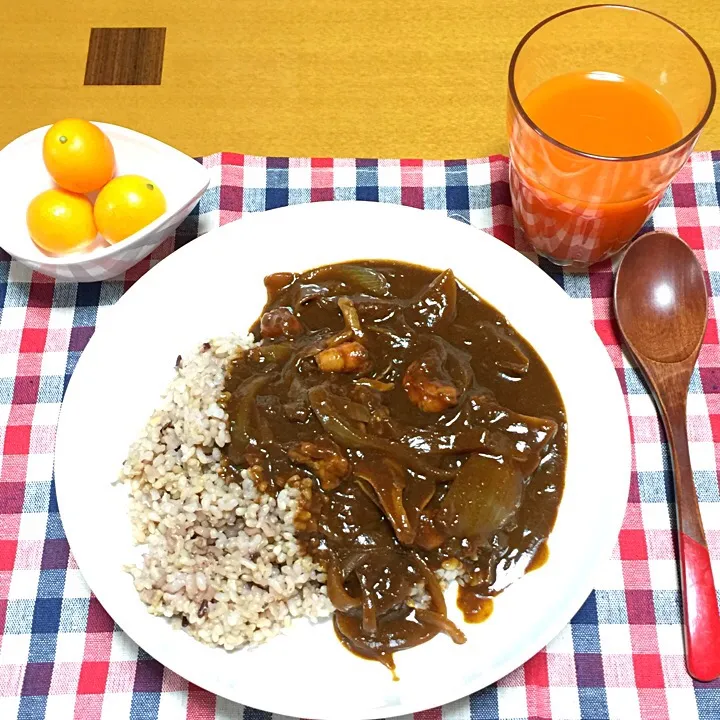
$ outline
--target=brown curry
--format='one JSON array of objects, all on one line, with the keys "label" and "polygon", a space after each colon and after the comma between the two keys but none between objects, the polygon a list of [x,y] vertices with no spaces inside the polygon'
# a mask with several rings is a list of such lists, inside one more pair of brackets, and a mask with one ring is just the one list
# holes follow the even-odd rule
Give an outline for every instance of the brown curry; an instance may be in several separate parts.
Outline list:
[{"label": "brown curry", "polygon": [[438,572],[443,569],[461,580],[458,603],[468,622],[483,620],[492,610],[492,598],[547,555],[546,540],[553,525],[563,490],[567,430],[563,405],[556,386],[541,359],[497,311],[455,280],[453,273],[387,261],[357,262],[317,268],[302,274],[278,273],[265,279],[269,300],[251,331],[261,343],[232,361],[226,381],[226,405],[231,421],[231,439],[226,456],[229,481],[246,469],[260,490],[272,493],[291,482],[302,488],[304,504],[295,521],[302,547],[326,568],[328,595],[335,608],[334,625],[340,640],[355,653],[393,666],[392,653],[421,644],[443,631],[460,644],[466,637],[448,618]]}]

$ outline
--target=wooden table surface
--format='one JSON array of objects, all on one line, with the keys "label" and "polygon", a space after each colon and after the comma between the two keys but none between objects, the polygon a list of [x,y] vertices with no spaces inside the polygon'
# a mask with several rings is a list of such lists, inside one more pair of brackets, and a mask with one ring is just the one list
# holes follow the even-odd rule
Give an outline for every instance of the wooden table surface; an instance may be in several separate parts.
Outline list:
[{"label": "wooden table surface", "polygon": [[[46,0],[5,0],[0,18],[0,147],[28,130],[70,115],[121,124],[159,138],[194,156],[221,150],[274,155],[449,158],[482,156],[506,151],[505,126],[506,73],[511,52],[524,33],[543,17],[572,5],[566,0],[305,0],[76,0],[72,3]],[[166,29],[161,85],[84,85],[91,28],[150,27]],[[645,0],[642,5],[680,23],[703,45],[716,66],[720,69],[720,28],[717,0]],[[720,121],[716,112],[701,139],[699,148],[720,148]]]}]

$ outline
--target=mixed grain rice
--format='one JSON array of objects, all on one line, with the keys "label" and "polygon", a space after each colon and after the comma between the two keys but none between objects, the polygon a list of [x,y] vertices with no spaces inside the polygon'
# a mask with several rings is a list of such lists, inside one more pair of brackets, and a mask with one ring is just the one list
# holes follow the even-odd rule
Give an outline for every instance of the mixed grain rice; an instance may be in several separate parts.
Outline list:
[{"label": "mixed grain rice", "polygon": [[242,483],[227,482],[220,476],[222,449],[229,441],[228,417],[219,402],[228,360],[251,345],[253,339],[234,336],[205,342],[193,355],[178,359],[176,375],[167,390],[159,409],[150,418],[140,438],[132,445],[120,475],[130,491],[130,515],[135,542],[146,546],[141,565],[128,567],[139,595],[151,613],[171,618],[199,640],[231,650],[242,645],[261,643],[288,627],[293,618],[304,617],[313,620],[328,616],[333,609],[327,597],[324,572],[309,557],[301,555],[295,537],[294,519],[300,496],[299,488],[287,486],[275,498],[257,491],[251,479],[244,474]]}]

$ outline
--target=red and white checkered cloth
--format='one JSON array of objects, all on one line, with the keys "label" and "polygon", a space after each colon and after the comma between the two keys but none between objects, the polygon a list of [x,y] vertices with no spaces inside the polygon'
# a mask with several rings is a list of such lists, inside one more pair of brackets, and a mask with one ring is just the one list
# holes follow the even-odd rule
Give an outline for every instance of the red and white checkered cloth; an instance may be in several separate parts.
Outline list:
[{"label": "red and white checkered cloth", "polygon": [[[212,176],[211,187],[176,236],[125,276],[109,282],[79,285],[56,283],[0,255],[0,441],[3,451],[0,473],[0,720],[124,718],[263,719],[271,715],[231,703],[193,686],[152,660],[117,628],[87,588],[70,553],[58,513],[52,478],[53,445],[61,398],[79,356],[93,332],[97,319],[137,277],[181,244],[214,227],[249,213],[300,202],[356,199],[405,204],[448,215],[482,228],[533,257],[512,222],[505,157],[460,161],[341,160],[271,158],[218,154],[202,159]],[[697,684],[685,674],[677,571],[673,543],[674,512],[667,450],[652,401],[633,367],[622,355],[611,310],[612,266],[604,262],[589,274],[567,275],[544,262],[539,263],[567,292],[595,326],[614,363],[627,398],[633,444],[633,469],[629,504],[617,546],[597,579],[597,588],[574,619],[546,649],[497,684],[447,706],[416,714],[416,720],[582,719],[643,720],[708,720],[720,718],[720,682]],[[720,497],[717,471],[720,442],[720,355],[716,311],[720,296],[720,153],[696,153],[675,181],[654,216],[654,226],[679,234],[697,252],[713,295],[706,338],[691,385],[688,405],[691,458],[716,578],[720,581]]]}]

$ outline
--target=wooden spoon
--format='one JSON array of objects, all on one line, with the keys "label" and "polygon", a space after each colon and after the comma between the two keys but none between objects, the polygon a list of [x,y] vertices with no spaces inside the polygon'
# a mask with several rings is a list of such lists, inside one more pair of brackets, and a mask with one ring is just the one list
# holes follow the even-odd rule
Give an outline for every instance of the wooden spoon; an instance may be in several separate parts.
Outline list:
[{"label": "wooden spoon", "polygon": [[615,286],[615,310],[622,335],[651,388],[663,421],[672,456],[678,527],[678,545],[684,616],[684,629],[687,670],[696,680],[709,681],[720,676],[720,618],[709,556],[692,475],[686,427],[686,406],[690,377],[699,353],[707,322],[707,292],[701,268],[693,252],[682,240],[668,233],[654,232],[643,236],[630,245],[618,269]]}]

